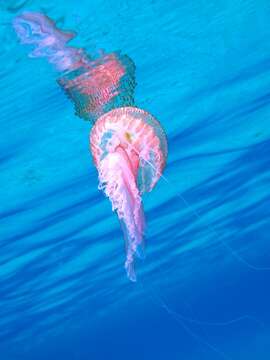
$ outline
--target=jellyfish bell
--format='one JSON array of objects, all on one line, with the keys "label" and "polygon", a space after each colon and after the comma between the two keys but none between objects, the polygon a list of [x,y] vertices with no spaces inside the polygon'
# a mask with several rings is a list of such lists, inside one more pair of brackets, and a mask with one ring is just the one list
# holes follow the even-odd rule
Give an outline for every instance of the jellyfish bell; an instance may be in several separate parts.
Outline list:
[{"label": "jellyfish bell", "polygon": [[116,211],[124,232],[126,247],[126,257],[125,266],[128,276],[132,281],[136,281],[136,277],[134,267],[135,255],[141,258],[143,251],[144,217],[141,195],[145,192],[151,191],[157,182],[161,175],[166,162],[167,152],[167,143],[165,134],[157,120],[150,114],[136,107],[121,107],[110,111],[98,118],[90,134],[90,145],[93,159],[98,171],[99,177],[99,186],[110,200],[112,204],[112,209]]}]

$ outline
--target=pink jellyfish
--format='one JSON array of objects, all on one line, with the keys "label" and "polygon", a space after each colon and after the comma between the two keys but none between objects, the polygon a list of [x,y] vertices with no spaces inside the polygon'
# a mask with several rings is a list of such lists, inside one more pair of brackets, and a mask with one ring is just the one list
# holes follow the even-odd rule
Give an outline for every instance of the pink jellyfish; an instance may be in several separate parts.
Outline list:
[{"label": "pink jellyfish", "polygon": [[124,232],[126,247],[126,257],[125,266],[128,277],[131,281],[136,281],[136,276],[134,268],[135,256],[143,257],[144,216],[142,202],[142,193],[151,191],[160,177],[166,162],[167,152],[167,142],[165,134],[157,120],[150,114],[134,106],[133,96],[135,85],[135,66],[130,58],[119,53],[103,54],[97,59],[91,59],[84,50],[66,45],[74,37],[73,33],[63,31],[57,28],[54,22],[43,14],[26,12],[14,19],[13,25],[22,43],[34,46],[31,57],[46,57],[62,74],[58,81],[60,85],[75,104],[76,114],[82,118],[92,120],[94,125],[90,134],[90,147],[99,177],[99,186],[110,200],[112,204],[112,209],[116,211]]},{"label": "pink jellyfish", "polygon": [[165,165],[167,154],[167,144],[166,137],[158,121],[150,114],[138,108],[132,107],[122,107],[110,111],[101,116],[96,122],[90,134],[90,141],[94,162],[98,170],[100,183],[99,188],[102,189],[112,202],[112,209],[116,211],[123,228],[126,244],[126,258],[125,267],[130,280],[135,281],[136,279],[134,268],[134,256],[142,256],[143,245],[144,219],[141,194],[146,191],[151,191],[157,182],[162,172]]}]

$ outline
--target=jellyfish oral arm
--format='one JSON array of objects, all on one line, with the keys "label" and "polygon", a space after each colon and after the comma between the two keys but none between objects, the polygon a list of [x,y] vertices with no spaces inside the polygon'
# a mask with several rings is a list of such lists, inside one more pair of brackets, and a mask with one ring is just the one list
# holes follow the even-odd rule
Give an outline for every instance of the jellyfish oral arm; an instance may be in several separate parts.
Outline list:
[{"label": "jellyfish oral arm", "polygon": [[118,146],[114,152],[109,152],[104,159],[100,162],[99,171],[99,176],[100,186],[111,201],[113,210],[116,211],[124,232],[126,247],[126,259],[125,266],[128,278],[132,281],[136,281],[136,277],[134,267],[135,255],[140,256],[143,246],[144,215],[143,213],[141,197],[136,183],[137,171],[132,167],[127,154],[121,146]]}]

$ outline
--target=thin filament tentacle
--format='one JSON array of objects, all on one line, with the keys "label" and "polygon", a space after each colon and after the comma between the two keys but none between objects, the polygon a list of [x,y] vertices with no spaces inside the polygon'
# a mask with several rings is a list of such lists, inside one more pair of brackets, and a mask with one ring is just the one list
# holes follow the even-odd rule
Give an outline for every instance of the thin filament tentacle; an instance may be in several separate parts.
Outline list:
[{"label": "thin filament tentacle", "polygon": [[[239,262],[243,264],[249,268],[250,269],[256,271],[270,271],[270,266],[268,267],[260,267],[253,264],[252,264],[245,259],[226,242],[220,238],[219,234],[218,233],[215,228],[207,223],[206,226],[217,238],[220,243],[229,250],[232,256]],[[185,205],[193,214],[198,220],[202,220],[202,217],[198,212],[197,210],[193,208],[191,204],[187,201],[185,197],[176,190],[175,193],[178,198],[180,198]],[[159,173],[160,178],[161,178],[169,185],[173,187],[173,185],[150,161],[146,159],[144,159],[145,162],[149,164],[149,166]],[[136,151],[135,147],[133,151]]]}]

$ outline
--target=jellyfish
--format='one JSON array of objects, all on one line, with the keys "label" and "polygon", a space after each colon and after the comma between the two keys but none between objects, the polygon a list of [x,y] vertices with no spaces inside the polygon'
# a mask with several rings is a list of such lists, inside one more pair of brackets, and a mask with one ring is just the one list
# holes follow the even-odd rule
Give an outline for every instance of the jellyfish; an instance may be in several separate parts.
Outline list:
[{"label": "jellyfish", "polygon": [[126,251],[125,267],[128,278],[132,281],[136,281],[135,264],[136,258],[144,257],[144,240],[145,224],[142,197],[143,193],[151,191],[159,179],[166,164],[167,152],[167,143],[166,136],[159,122],[149,113],[135,106],[134,102],[135,76],[135,65],[129,57],[118,52],[107,54],[102,52],[99,58],[93,58],[86,53],[84,49],[72,47],[67,43],[76,35],[71,32],[66,32],[56,27],[55,23],[45,15],[38,13],[26,12],[14,19],[13,26],[19,38],[23,44],[28,44],[34,47],[30,57],[46,57],[62,75],[56,80],[75,105],[76,115],[84,119],[92,121],[93,125],[90,135],[90,148],[95,166],[98,172],[99,187],[111,201],[113,211],[117,213],[124,235]]},{"label": "jellyfish", "polygon": [[144,228],[144,218],[142,202],[142,193],[151,191],[159,179],[165,165],[167,154],[167,144],[166,137],[158,121],[151,115],[145,111],[135,107],[122,107],[110,111],[101,116],[96,122],[90,134],[90,146],[95,165],[97,168],[99,176],[99,186],[110,200],[112,204],[112,209],[116,211],[124,232],[126,248],[126,257],[125,266],[129,280],[135,281],[136,277],[134,268],[135,256],[142,257],[144,248],[143,240]]}]

